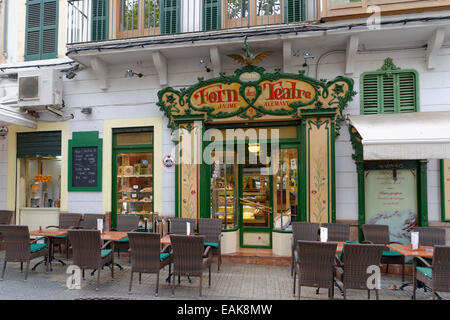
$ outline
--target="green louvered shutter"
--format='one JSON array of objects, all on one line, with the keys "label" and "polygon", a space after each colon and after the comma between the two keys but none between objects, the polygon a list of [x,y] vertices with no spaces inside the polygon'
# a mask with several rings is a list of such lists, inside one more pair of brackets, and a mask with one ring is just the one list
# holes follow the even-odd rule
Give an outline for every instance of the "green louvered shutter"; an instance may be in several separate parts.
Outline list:
[{"label": "green louvered shutter", "polygon": [[57,57],[58,5],[58,0],[27,0],[26,32],[25,55],[25,61],[45,59],[52,59]]},{"label": "green louvered shutter", "polygon": [[107,40],[108,36],[108,18],[107,14],[108,12],[108,0],[93,0],[92,3],[92,40],[95,41]]},{"label": "green louvered shutter", "polygon": [[396,105],[395,92],[394,83],[395,85],[395,77],[393,76],[383,76],[381,77],[382,89],[381,94],[380,101],[382,101],[382,113],[394,113],[396,109],[395,106]]},{"label": "green louvered shutter", "polygon": [[416,109],[417,104],[416,83],[415,74],[411,72],[408,73],[400,73],[396,76],[398,76],[398,112],[415,112],[417,108]]},{"label": "green louvered shutter", "polygon": [[379,85],[378,84],[380,77],[377,75],[366,75],[363,79],[363,98],[364,114],[378,114],[378,95],[379,97],[378,89]]},{"label": "green louvered shutter", "polygon": [[48,131],[44,132],[39,132],[17,133],[17,158],[49,157],[61,156],[61,131]]},{"label": "green louvered shutter", "polygon": [[161,34],[171,34],[180,32],[180,0],[161,0]]},{"label": "green louvered shutter", "polygon": [[304,5],[305,0],[285,0],[284,3],[284,17],[285,23],[296,22],[297,22],[305,20],[305,3]]},{"label": "green louvered shutter", "polygon": [[203,0],[203,29],[204,31],[213,30],[217,30],[221,28],[221,13],[220,15],[221,1],[219,0]]}]

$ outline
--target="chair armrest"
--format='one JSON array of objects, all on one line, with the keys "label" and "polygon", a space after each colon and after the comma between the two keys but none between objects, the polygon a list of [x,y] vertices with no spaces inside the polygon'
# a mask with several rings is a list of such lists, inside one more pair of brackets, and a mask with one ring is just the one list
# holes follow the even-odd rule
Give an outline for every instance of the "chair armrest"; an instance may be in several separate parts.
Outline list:
[{"label": "chair armrest", "polygon": [[205,258],[209,258],[211,254],[211,247],[209,246],[207,246],[204,251],[203,256]]},{"label": "chair armrest", "polygon": [[398,244],[402,245],[404,243],[393,241],[391,243],[391,241],[387,244]]},{"label": "chair armrest", "polygon": [[108,242],[104,243],[102,247],[101,248],[101,249],[105,249],[106,247],[112,243],[112,241],[106,241]]},{"label": "chair armrest", "polygon": [[344,264],[340,259],[339,257],[336,253],[335,258],[336,266],[340,267],[344,267]]},{"label": "chair armrest", "polygon": [[45,239],[45,242],[48,243],[49,237],[45,236],[36,236],[36,238],[29,243],[31,244],[35,243],[40,240]]},{"label": "chair armrest", "polygon": [[166,244],[161,251],[161,253],[170,253],[172,248],[170,244]]},{"label": "chair armrest", "polygon": [[375,244],[373,242],[368,240],[365,240],[360,243],[367,244]]},{"label": "chair armrest", "polygon": [[415,257],[418,259],[426,265],[427,267],[432,268],[432,264],[431,266],[426,260],[421,257]]},{"label": "chair armrest", "polygon": [[59,226],[51,225],[47,226],[46,225],[45,229],[52,228],[61,228]]}]

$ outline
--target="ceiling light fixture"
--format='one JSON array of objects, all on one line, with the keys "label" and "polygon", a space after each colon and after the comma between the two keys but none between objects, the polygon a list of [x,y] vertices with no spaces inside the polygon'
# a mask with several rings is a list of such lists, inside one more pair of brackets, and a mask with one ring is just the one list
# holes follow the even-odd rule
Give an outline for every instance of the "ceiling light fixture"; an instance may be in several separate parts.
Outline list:
[{"label": "ceiling light fixture", "polygon": [[208,67],[208,63],[205,60],[201,59],[199,64],[201,68],[202,67],[205,68],[206,72],[210,72],[213,70]]},{"label": "ceiling light fixture", "polygon": [[142,73],[136,73],[129,69],[125,74],[125,78],[134,78],[132,77],[136,76],[140,78],[144,77]]},{"label": "ceiling light fixture", "polygon": [[66,70],[65,77],[68,79],[73,79],[77,75],[76,71],[81,71],[79,63],[71,68]]},{"label": "ceiling light fixture", "polygon": [[310,53],[305,53],[303,57],[304,57],[305,61],[303,65],[301,66],[305,67],[309,66],[307,64],[307,59],[314,59],[314,56]]}]

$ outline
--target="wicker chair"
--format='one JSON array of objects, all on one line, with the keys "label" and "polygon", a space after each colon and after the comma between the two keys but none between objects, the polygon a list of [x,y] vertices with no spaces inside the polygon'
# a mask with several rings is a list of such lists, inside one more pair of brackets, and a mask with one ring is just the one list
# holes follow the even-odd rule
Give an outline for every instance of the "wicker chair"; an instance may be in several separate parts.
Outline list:
[{"label": "wicker chair", "polygon": [[189,222],[190,224],[190,230],[192,235],[194,233],[195,219],[187,218],[173,218],[169,220],[170,222],[170,229],[169,233],[172,234],[176,234],[185,235],[187,230],[186,223]]},{"label": "wicker chair", "polygon": [[295,264],[294,257],[294,251],[296,250],[297,240],[312,241],[316,241],[318,238],[318,230],[319,226],[318,223],[304,222],[296,221],[292,221],[292,235],[293,235],[291,243],[291,276],[293,276],[294,268]]},{"label": "wicker chair", "polygon": [[204,246],[210,246],[213,254],[217,255],[218,259],[218,271],[220,271],[221,259],[221,248],[222,226],[222,222],[220,219],[200,218],[198,220],[198,230],[200,235],[206,236]]},{"label": "wicker chair", "polygon": [[328,229],[328,241],[338,241],[340,242],[350,240],[350,226],[349,224],[327,223],[323,223],[321,226]]},{"label": "wicker chair", "polygon": [[335,256],[337,247],[337,243],[324,243],[316,241],[306,241],[301,240],[297,241],[298,250],[294,251],[295,259],[295,264],[293,292],[295,297],[296,278],[298,274],[298,300],[301,296],[301,287],[304,286],[320,288],[328,288],[329,292],[329,299],[332,299],[334,295],[334,281],[333,272]]},{"label": "wicker chair", "polygon": [[[126,232],[133,232],[138,230],[138,228],[140,217],[136,215],[117,215],[117,226],[115,230],[117,231]],[[123,249],[128,250],[129,248],[129,241],[128,237],[114,243],[115,250],[116,248],[117,250],[118,255],[120,258],[120,250]]]},{"label": "wicker chair", "polygon": [[[79,227],[80,222],[83,214],[77,213],[59,213],[59,226],[48,226],[45,228],[73,229]],[[61,247],[64,243],[66,250],[66,258],[69,259],[69,249],[70,243],[68,239],[67,235],[63,235],[54,238],[54,245],[58,245],[60,254],[62,252]]]},{"label": "wicker chair", "polygon": [[139,283],[141,283],[141,273],[156,273],[157,277],[155,296],[158,296],[159,282],[160,270],[169,264],[169,280],[170,282],[171,264],[173,260],[173,256],[169,251],[171,247],[166,247],[164,251],[160,251],[160,239],[161,237],[159,233],[128,232],[130,246],[131,266],[131,274],[129,288],[129,292],[131,292],[133,278],[133,274],[138,271],[139,275]]},{"label": "wicker chair", "polygon": [[417,282],[420,281],[428,287],[431,288],[433,299],[436,299],[436,292],[450,292],[450,246],[446,246],[436,245],[434,248],[432,263],[430,266],[429,262],[421,257],[416,258],[425,266],[416,266],[414,270],[413,283],[413,299],[416,300],[416,294]]},{"label": "wicker chair", "polygon": [[68,232],[68,236],[73,248],[73,264],[82,269],[82,275],[84,280],[85,273],[85,269],[90,269],[97,270],[97,277],[96,290],[98,290],[100,277],[100,270],[104,265],[109,264],[112,278],[114,278],[114,256],[111,249],[105,249],[112,241],[108,241],[102,245],[101,235],[99,230],[78,230],[70,229]]},{"label": "wicker chair", "polygon": [[[367,273],[368,267],[374,265],[379,266],[381,262],[382,253],[386,246],[379,244],[361,244],[345,243],[343,249],[342,256],[343,262],[340,258],[336,257],[337,264],[336,267],[336,279],[343,283],[343,295],[345,300],[347,296],[346,289],[363,289],[368,290],[368,299],[370,299],[370,291],[367,287],[367,279],[371,275]],[[379,300],[379,294],[378,289],[374,289],[376,293],[376,299]]]},{"label": "wicker chair", "polygon": [[105,220],[105,215],[103,214],[85,214],[84,213],[83,218],[80,223],[78,228],[83,229],[96,229],[97,227],[97,219],[103,219],[104,222]]},{"label": "wicker chair", "polygon": [[[47,273],[49,270],[49,252],[47,243],[41,244],[36,243],[38,239],[35,240],[30,243],[30,236],[28,226],[8,225],[0,225],[0,231],[3,236],[6,250],[1,278],[3,281],[6,268],[7,262],[21,262],[21,273],[23,270],[23,263],[27,262],[25,276],[24,280],[27,281],[30,261],[39,257],[45,257],[46,259]],[[47,237],[39,237],[41,239]]]},{"label": "wicker chair", "polygon": [[[389,227],[388,225],[366,224],[362,226],[363,235],[366,243],[387,245],[388,244],[402,244],[397,242],[390,242]],[[401,254],[386,247],[383,252],[381,260],[381,264],[386,264],[386,273],[388,273],[390,263],[391,264],[398,264],[402,265],[402,282],[404,282],[405,276],[405,257]]]},{"label": "wicker chair", "polygon": [[417,232],[419,232],[419,244],[423,246],[427,246],[444,245],[446,244],[446,234],[445,229],[440,228],[424,227],[417,227],[412,231]]},{"label": "wicker chair", "polygon": [[11,222],[13,214],[13,211],[5,210],[0,210],[0,225],[9,225]]},{"label": "wicker chair", "polygon": [[180,276],[197,276],[200,278],[199,291],[199,297],[202,297],[202,280],[204,269],[209,268],[209,279],[208,283],[210,287],[211,281],[211,247],[208,246],[204,249],[205,236],[199,235],[193,235],[189,236],[172,234],[170,237],[173,250],[173,259],[174,265],[173,272],[172,297],[174,297],[175,283],[175,276],[178,275],[178,281],[180,284]]}]

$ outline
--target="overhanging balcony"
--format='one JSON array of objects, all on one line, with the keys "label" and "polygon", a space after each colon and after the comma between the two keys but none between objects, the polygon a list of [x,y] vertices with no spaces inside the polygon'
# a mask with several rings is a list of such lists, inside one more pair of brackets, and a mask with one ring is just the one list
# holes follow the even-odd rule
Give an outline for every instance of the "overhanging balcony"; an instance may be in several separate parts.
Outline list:
[{"label": "overhanging balcony", "polygon": [[297,24],[303,21],[319,19],[318,0],[69,0],[68,17],[67,44],[74,44],[112,40],[160,36],[188,33],[209,32],[218,30],[248,28],[275,25]]}]

